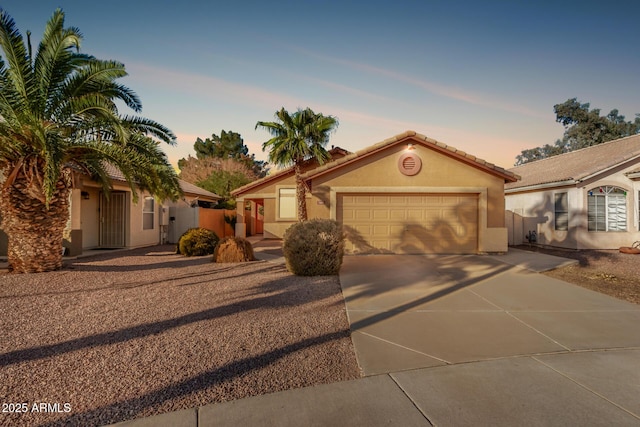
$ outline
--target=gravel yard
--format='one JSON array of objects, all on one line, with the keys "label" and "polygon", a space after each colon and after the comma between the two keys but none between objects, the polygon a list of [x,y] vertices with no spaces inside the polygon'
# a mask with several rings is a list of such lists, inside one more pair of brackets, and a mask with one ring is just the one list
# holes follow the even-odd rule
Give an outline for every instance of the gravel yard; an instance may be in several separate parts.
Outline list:
[{"label": "gravel yard", "polygon": [[289,274],[283,266],[262,261],[242,264],[212,264],[209,257],[186,258],[173,254],[173,246],[159,246],[78,259],[68,263],[62,271],[28,275],[0,274],[0,401],[3,405],[0,421],[1,426],[40,425],[99,425],[171,411],[310,385],[354,379],[360,376],[351,340],[338,277],[301,278]]},{"label": "gravel yard", "polygon": [[636,304],[640,304],[640,255],[625,254],[615,250],[583,250],[579,251],[536,247],[521,244],[520,249],[535,251],[578,260],[579,264],[549,271],[544,274],[556,278]]}]

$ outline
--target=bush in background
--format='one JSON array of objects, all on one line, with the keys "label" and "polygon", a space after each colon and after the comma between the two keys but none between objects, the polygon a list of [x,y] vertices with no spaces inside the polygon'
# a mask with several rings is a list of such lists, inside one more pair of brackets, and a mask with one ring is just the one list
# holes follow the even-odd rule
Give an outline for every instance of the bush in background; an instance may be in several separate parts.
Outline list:
[{"label": "bush in background", "polygon": [[220,240],[215,249],[213,257],[213,262],[220,263],[234,263],[254,261],[255,259],[251,243],[246,239],[239,237],[227,237]]},{"label": "bush in background", "polygon": [[341,267],[344,253],[344,238],[342,226],[334,220],[318,219],[313,219],[292,225],[284,234],[283,243],[283,250],[288,270],[294,274],[304,276],[337,275]]},{"label": "bush in background", "polygon": [[220,240],[216,233],[210,230],[202,228],[191,228],[184,233],[180,238],[177,247],[178,253],[187,256],[193,256],[212,255],[217,244]]}]

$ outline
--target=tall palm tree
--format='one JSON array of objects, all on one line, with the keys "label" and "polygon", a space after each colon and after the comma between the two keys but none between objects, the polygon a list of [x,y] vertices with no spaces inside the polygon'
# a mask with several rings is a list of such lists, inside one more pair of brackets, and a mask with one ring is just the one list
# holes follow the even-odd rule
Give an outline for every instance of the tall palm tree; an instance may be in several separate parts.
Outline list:
[{"label": "tall palm tree", "polygon": [[329,140],[330,135],[338,125],[337,118],[313,112],[310,108],[298,109],[293,115],[282,108],[274,114],[278,121],[272,122],[257,122],[256,129],[261,128],[266,130],[272,135],[271,139],[263,143],[263,151],[269,148],[269,161],[281,167],[288,167],[293,165],[296,180],[297,215],[299,221],[307,221],[306,196],[306,188],[301,176],[302,175],[301,166],[304,161],[315,159],[320,165],[329,160],[330,156],[325,147]]},{"label": "tall palm tree", "polygon": [[80,52],[81,33],[76,27],[64,28],[64,13],[58,8],[47,23],[37,50],[33,55],[29,31],[25,41],[7,11],[0,10],[0,158],[0,226],[9,236],[8,258],[10,269],[15,272],[37,272],[58,269],[62,264],[62,235],[69,217],[70,194],[73,183],[72,175],[79,172],[86,174],[101,184],[107,195],[110,189],[109,164],[118,168],[128,181],[135,199],[139,190],[149,190],[159,198],[175,198],[180,191],[176,174],[155,139],[173,144],[176,138],[169,129],[151,120],[137,116],[121,116],[115,102],[120,101],[137,113],[141,111],[141,102],[133,91],[116,81],[126,75],[124,65],[115,61],[98,59]]}]

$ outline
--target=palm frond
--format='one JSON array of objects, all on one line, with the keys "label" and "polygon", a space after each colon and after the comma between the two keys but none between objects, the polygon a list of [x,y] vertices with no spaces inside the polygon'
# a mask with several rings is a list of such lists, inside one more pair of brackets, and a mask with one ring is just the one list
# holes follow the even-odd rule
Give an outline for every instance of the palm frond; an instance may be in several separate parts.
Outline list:
[{"label": "palm frond", "polygon": [[124,116],[122,119],[123,124],[128,128],[135,132],[140,132],[146,135],[149,135],[159,139],[171,145],[176,145],[176,137],[170,129],[159,123],[150,119],[138,116]]},{"label": "palm frond", "polygon": [[13,89],[19,97],[19,105],[20,109],[26,109],[29,105],[29,100],[33,95],[33,75],[31,65],[23,38],[16,26],[15,22],[4,10],[0,10],[0,47],[4,53],[4,57],[8,65],[7,72],[7,83],[14,87]]},{"label": "palm frond", "polygon": [[32,57],[31,47],[26,47],[13,19],[0,8],[0,47],[4,53],[0,58],[0,169],[28,163],[30,177],[35,177],[34,185],[40,186],[34,194],[42,194],[46,203],[52,202],[63,171],[70,165],[89,174],[108,191],[110,184],[107,164],[119,169],[135,196],[138,188],[149,189],[172,198],[179,193],[179,184],[175,172],[154,138],[171,144],[175,144],[175,135],[166,127],[155,121],[142,117],[120,115],[116,101],[122,101],[137,114],[143,106],[135,92],[117,80],[127,75],[124,64],[111,60],[102,60],[79,52],[82,35],[78,29],[73,27],[65,28],[63,11],[57,9],[47,23],[36,54]]}]

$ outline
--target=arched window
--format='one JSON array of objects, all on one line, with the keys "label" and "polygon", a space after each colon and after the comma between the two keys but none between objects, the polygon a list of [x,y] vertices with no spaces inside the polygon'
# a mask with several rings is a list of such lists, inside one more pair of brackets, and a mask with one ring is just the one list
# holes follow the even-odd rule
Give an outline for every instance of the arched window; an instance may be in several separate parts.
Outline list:
[{"label": "arched window", "polygon": [[627,217],[627,206],[626,199],[627,191],[619,187],[607,186],[602,186],[591,189],[588,193],[588,231],[626,231]]}]

